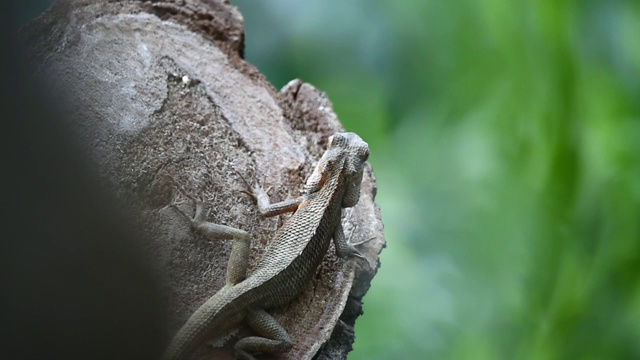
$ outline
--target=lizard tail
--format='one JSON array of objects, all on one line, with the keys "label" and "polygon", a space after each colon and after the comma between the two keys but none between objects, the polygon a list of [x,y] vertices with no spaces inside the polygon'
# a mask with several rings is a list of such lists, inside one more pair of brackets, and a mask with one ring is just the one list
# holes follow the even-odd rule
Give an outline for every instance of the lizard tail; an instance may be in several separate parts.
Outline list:
[{"label": "lizard tail", "polygon": [[165,352],[161,359],[164,360],[186,360],[195,351],[208,341],[232,329],[242,322],[244,314],[230,309],[224,305],[229,304],[228,298],[233,297],[226,289],[229,288],[223,288],[216,294],[209,299],[195,311],[174,337]]}]

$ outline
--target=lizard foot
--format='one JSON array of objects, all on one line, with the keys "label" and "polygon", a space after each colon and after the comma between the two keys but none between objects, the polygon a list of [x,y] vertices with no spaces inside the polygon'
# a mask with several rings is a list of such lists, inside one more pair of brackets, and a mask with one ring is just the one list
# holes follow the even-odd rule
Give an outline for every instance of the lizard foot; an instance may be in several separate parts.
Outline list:
[{"label": "lizard foot", "polygon": [[[178,183],[174,181],[174,184],[179,192],[178,194],[175,194],[171,202],[168,206],[173,208],[180,213],[193,225],[197,225],[203,223],[209,215],[211,209],[204,211],[205,207],[205,203],[203,197],[195,197],[187,193]],[[194,204],[195,208],[195,213],[193,217],[191,217],[182,209],[178,206],[185,204]],[[179,201],[178,202],[179,195],[181,194],[188,199]]]},{"label": "lizard foot", "polygon": [[354,243],[351,243],[351,245],[356,246],[358,246],[366,243],[372,240],[376,239],[376,236],[372,236],[374,237],[371,237],[365,240]]},{"label": "lizard foot", "polygon": [[376,238],[375,236],[359,242],[351,243],[351,239],[355,230],[357,226],[354,226],[352,229],[347,241],[343,250],[346,256],[354,258],[357,260],[361,260],[366,262],[369,267],[372,267],[368,259],[364,256],[362,254],[356,247],[357,246],[364,244]]},{"label": "lizard foot", "polygon": [[188,200],[186,200],[178,201],[178,196],[179,195],[175,194],[172,199],[170,203],[166,206],[174,209],[178,212],[188,220],[191,221],[191,217],[186,214],[180,207],[180,205],[189,204],[192,202]]},{"label": "lizard foot", "polygon": [[346,255],[349,259],[353,259],[360,263],[362,262],[366,263],[366,264],[368,268],[372,268],[372,267],[368,259],[358,250],[357,250],[353,244],[347,244],[344,250],[343,250]]},{"label": "lizard foot", "polygon": [[241,173],[236,170],[236,174],[241,178],[247,189],[240,190],[240,192],[245,194],[252,198],[254,202],[258,203],[260,196],[268,196],[268,192],[273,188],[269,187],[266,191],[260,185],[253,186],[249,183]]}]

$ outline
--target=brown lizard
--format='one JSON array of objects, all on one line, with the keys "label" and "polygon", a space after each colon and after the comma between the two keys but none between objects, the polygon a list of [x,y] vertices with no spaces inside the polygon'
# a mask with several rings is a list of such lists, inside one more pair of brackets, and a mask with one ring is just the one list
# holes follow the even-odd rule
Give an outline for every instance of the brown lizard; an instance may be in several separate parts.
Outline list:
[{"label": "brown lizard", "polygon": [[227,270],[226,285],[196,310],[174,337],[163,356],[163,360],[184,360],[209,340],[236,328],[245,320],[257,335],[240,339],[234,346],[236,357],[243,359],[254,359],[253,354],[267,352],[288,352],[294,344],[286,331],[265,309],[286,305],[295,298],[307,287],[329,248],[332,238],[338,257],[363,257],[354,246],[364,242],[351,244],[344,234],[341,222],[342,209],[355,206],[359,199],[364,164],[369,156],[368,144],[354,133],[335,133],[329,140],[328,147],[304,186],[303,195],[296,199],[270,204],[267,193],[259,186],[245,192],[256,199],[261,215],[270,216],[296,211],[277,231],[266,251],[251,272],[247,274],[250,245],[248,232],[231,227],[207,222],[203,204],[197,201],[194,218],[185,215],[195,230],[208,236],[234,240]]}]

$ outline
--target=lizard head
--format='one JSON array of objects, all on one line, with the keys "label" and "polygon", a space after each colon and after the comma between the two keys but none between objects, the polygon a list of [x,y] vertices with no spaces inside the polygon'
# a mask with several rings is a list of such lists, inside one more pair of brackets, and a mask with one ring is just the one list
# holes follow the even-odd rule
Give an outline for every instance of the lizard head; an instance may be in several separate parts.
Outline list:
[{"label": "lizard head", "polygon": [[367,160],[369,155],[369,149],[368,144],[361,139],[356,133],[337,133],[329,138],[327,149],[318,163],[314,171],[307,181],[305,189],[308,193],[312,193],[321,189],[325,182],[330,178],[336,177],[342,174],[345,188],[346,188],[342,203],[342,207],[352,207],[359,201],[360,189],[363,173],[364,164]]}]

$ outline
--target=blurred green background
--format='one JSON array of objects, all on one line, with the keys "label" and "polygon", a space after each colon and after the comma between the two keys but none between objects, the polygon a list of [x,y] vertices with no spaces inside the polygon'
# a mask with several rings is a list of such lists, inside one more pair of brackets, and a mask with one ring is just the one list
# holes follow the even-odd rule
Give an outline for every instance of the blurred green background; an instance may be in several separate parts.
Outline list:
[{"label": "blurred green background", "polygon": [[246,20],[246,59],[257,66],[278,88],[297,77],[327,92],[344,127],[361,135],[370,145],[388,246],[381,255],[382,266],[364,301],[365,315],[357,321],[355,348],[349,359],[640,359],[640,1],[569,1],[467,0],[431,1],[350,0],[264,1],[235,0]]},{"label": "blurred green background", "polygon": [[234,0],[246,21],[246,55],[278,88],[298,77],[327,92],[344,127],[361,135],[372,147],[371,161],[376,173],[388,247],[382,252],[382,266],[365,299],[365,315],[357,321],[357,339],[351,359],[640,359],[640,2],[628,0],[543,1],[505,0],[394,1],[386,0],[274,0],[266,1]]}]

